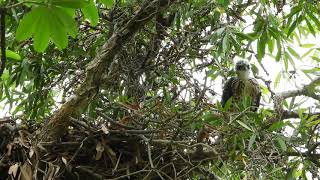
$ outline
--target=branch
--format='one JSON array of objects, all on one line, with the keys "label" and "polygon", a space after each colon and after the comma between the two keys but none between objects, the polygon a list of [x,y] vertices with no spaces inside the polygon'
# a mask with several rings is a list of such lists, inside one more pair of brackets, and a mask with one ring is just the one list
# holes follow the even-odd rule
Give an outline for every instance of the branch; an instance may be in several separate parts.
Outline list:
[{"label": "branch", "polygon": [[296,90],[285,91],[277,94],[275,95],[280,96],[284,99],[288,99],[287,98],[299,96],[304,95],[315,99],[316,100],[320,101],[320,95],[315,94],[314,92],[309,89],[314,89],[315,87],[316,86],[320,84],[320,77],[317,78],[310,82],[310,84],[304,86],[303,88]]},{"label": "branch", "polygon": [[5,26],[5,19],[6,13],[5,8],[0,8],[0,29],[1,35],[0,33],[1,42],[0,47],[1,45],[1,62],[0,73],[0,77],[1,77],[3,73],[5,68],[6,58],[6,46],[5,31],[6,27]]},{"label": "branch", "polygon": [[86,69],[86,77],[84,81],[80,85],[75,94],[65,103],[62,106],[53,116],[50,120],[47,127],[43,129],[42,134],[45,138],[50,139],[58,139],[64,135],[70,122],[69,117],[79,117],[88,105],[96,95],[99,91],[99,87],[102,82],[102,76],[108,69],[114,58],[120,51],[124,45],[126,43],[133,37],[136,32],[140,29],[157,13],[154,12],[159,12],[164,9],[171,5],[176,0],[154,0],[152,1],[146,0],[141,6],[138,11],[134,13],[134,15],[122,28],[117,31],[115,31],[105,44],[101,48],[96,57],[88,65]]},{"label": "branch", "polygon": [[283,100],[284,100],[291,97],[301,96],[302,95],[313,98],[314,99],[320,101],[320,96],[313,92],[313,89],[320,84],[320,77],[317,77],[317,78],[310,82],[310,84],[304,86],[303,88],[295,90],[286,91],[275,94],[275,95],[273,98],[274,104],[274,108],[280,117],[282,117],[283,113],[285,112],[282,106],[282,104]]}]

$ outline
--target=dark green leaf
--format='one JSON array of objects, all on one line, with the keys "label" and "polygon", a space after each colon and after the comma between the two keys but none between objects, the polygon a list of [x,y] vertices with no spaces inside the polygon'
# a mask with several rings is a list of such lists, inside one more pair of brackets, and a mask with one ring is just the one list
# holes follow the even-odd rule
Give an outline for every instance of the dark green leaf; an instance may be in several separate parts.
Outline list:
[{"label": "dark green leaf", "polygon": [[278,51],[276,56],[276,60],[277,62],[280,61],[282,55],[282,51],[281,40],[279,39],[277,39],[277,43]]},{"label": "dark green leaf", "polygon": [[289,37],[292,32],[294,31],[297,26],[298,22],[298,18],[296,19],[295,20],[292,24],[291,24],[287,33],[287,37]]},{"label": "dark green leaf", "polygon": [[315,35],[315,31],[309,20],[306,18],[305,19],[306,23],[310,31],[313,35],[314,37]]},{"label": "dark green leaf", "polygon": [[261,37],[260,38],[257,43],[258,43],[257,46],[257,57],[258,61],[261,61],[265,54],[265,48],[267,41],[268,37],[267,33],[263,33]]}]

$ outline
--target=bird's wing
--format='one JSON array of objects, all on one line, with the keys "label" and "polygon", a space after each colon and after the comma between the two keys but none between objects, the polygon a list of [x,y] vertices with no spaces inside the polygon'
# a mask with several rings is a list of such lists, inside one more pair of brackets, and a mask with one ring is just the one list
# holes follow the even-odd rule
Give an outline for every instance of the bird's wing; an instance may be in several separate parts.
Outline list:
[{"label": "bird's wing", "polygon": [[253,101],[255,107],[253,111],[256,112],[254,111],[258,111],[257,110],[260,105],[261,94],[261,90],[259,84],[257,80],[253,78],[251,78],[250,81],[254,88],[253,97],[254,98]]},{"label": "bird's wing", "polygon": [[223,87],[223,91],[221,101],[222,107],[225,107],[226,102],[232,97],[233,93],[233,83],[236,78],[237,77],[230,77],[232,78],[228,79]]}]

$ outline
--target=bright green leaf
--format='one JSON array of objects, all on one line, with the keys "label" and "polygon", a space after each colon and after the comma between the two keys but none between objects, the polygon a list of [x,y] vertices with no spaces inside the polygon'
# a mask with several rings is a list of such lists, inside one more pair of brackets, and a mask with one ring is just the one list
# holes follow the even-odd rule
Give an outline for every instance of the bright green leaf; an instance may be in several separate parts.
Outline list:
[{"label": "bright green leaf", "polygon": [[66,12],[66,10],[58,7],[54,7],[52,10],[52,13],[62,22],[63,26],[60,28],[65,28],[65,29],[71,37],[75,38],[78,33],[78,27],[76,22],[69,13],[70,12]]},{"label": "bright green leaf", "polygon": [[6,50],[6,57],[11,58],[15,60],[21,60],[21,56],[17,53],[13,51],[9,50]]},{"label": "bright green leaf", "polygon": [[92,0],[89,5],[84,8],[81,9],[81,10],[83,13],[85,17],[85,18],[89,20],[92,26],[96,26],[98,24],[99,16],[98,11],[96,7],[94,2]]},{"label": "bright green leaf", "polygon": [[315,44],[301,44],[300,47],[306,48],[310,48],[315,46]]},{"label": "bright green leaf", "polygon": [[[38,30],[34,32],[34,46],[35,50],[39,52],[43,52],[47,47],[49,42],[49,29],[48,12],[47,8],[43,6],[40,6],[39,8],[39,12],[40,18],[38,22],[37,27],[41,27],[41,30]],[[60,28],[55,28],[58,29]]]},{"label": "bright green leaf", "polygon": [[281,73],[278,73],[275,79],[274,86],[275,89],[278,85],[280,81],[281,75]]},{"label": "bright green leaf", "polygon": [[60,6],[68,8],[78,9],[79,8],[83,8],[87,6],[88,4],[89,6],[89,1],[87,0],[52,0],[52,2],[51,3],[56,6]]},{"label": "bright green leaf", "polygon": [[300,59],[301,58],[297,52],[293,49],[290,47],[288,47],[288,50],[295,58]]},{"label": "bright green leaf", "polygon": [[16,38],[18,41],[22,41],[26,39],[31,37],[35,31],[37,31],[36,27],[38,26],[38,22],[41,16],[41,12],[40,8],[41,6],[38,7],[33,9],[23,17],[21,21],[19,23],[16,34]]},{"label": "bright green leaf", "polygon": [[109,8],[113,6],[113,2],[114,4],[113,0],[100,0],[105,6]]},{"label": "bright green leaf", "polygon": [[272,54],[274,49],[274,39],[270,39],[268,42],[268,49],[270,54]]},{"label": "bright green leaf", "polygon": [[279,130],[285,126],[287,124],[283,121],[278,121],[274,123],[267,129],[272,132],[275,131]]}]

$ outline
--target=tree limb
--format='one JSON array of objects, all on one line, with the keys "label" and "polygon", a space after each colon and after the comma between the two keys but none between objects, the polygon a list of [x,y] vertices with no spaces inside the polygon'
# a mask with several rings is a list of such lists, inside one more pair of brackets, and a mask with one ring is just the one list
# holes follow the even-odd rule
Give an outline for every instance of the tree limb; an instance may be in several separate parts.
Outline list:
[{"label": "tree limb", "polygon": [[102,75],[107,71],[115,56],[121,49],[125,43],[129,41],[139,29],[140,29],[158,12],[168,7],[176,1],[174,0],[154,0],[152,1],[146,0],[135,14],[122,28],[117,31],[115,31],[105,44],[101,48],[99,52],[93,60],[88,65],[86,69],[86,76],[85,80],[81,83],[75,94],[66,102],[62,106],[53,116],[50,120],[47,127],[43,129],[42,133],[47,134],[46,138],[58,139],[62,137],[65,133],[69,124],[69,117],[79,117],[84,110],[91,101],[99,91],[99,87],[102,82]]},{"label": "tree limb", "polygon": [[291,97],[301,96],[302,95],[313,98],[314,99],[320,101],[320,96],[313,92],[313,89],[320,84],[320,77],[318,77],[312,81],[307,85],[306,84],[303,88],[295,90],[291,90],[278,93],[273,97],[274,104],[274,108],[276,111],[280,116],[281,117],[285,111],[284,110],[282,106],[282,104],[283,100],[284,100]]}]

